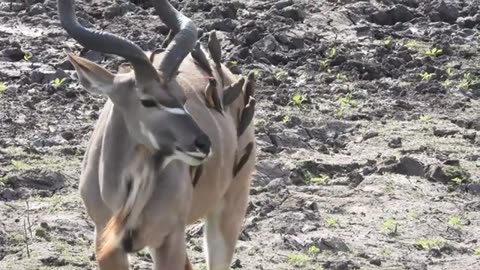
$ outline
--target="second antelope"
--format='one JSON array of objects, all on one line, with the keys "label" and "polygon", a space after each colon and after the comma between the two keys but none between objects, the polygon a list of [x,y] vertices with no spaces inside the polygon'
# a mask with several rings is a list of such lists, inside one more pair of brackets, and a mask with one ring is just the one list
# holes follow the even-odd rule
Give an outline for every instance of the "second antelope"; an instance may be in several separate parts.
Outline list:
[{"label": "second antelope", "polygon": [[147,54],[132,42],[109,33],[88,29],[79,24],[76,17],[74,0],[58,0],[58,8],[61,24],[68,34],[86,48],[123,57],[131,63],[132,71],[114,74],[97,64],[76,55],[68,54],[82,86],[92,93],[104,95],[108,98],[90,139],[83,162],[80,183],[80,194],[89,215],[95,224],[96,244],[96,258],[101,270],[129,270],[128,254],[148,247],[154,262],[154,269],[177,270],[192,269],[186,251],[185,227],[204,218],[206,262],[209,270],[228,270],[246,212],[251,178],[255,165],[255,142],[253,122],[255,101],[253,97],[254,88],[253,73],[244,78],[235,76],[220,62],[221,54],[220,46],[214,32],[210,33],[207,52],[197,43],[197,28],[191,20],[179,12],[166,0],[153,1],[159,17],[171,30],[162,49]]}]

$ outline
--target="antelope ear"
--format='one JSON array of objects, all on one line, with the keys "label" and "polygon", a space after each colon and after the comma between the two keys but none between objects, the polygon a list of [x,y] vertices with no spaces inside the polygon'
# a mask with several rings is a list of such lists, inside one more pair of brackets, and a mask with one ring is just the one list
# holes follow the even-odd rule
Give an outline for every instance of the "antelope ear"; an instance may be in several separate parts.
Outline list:
[{"label": "antelope ear", "polygon": [[81,84],[86,90],[92,93],[104,95],[110,95],[113,89],[113,84],[115,75],[110,72],[104,68],[93,62],[81,57],[68,53],[67,55],[70,61],[74,67],[76,71]]}]

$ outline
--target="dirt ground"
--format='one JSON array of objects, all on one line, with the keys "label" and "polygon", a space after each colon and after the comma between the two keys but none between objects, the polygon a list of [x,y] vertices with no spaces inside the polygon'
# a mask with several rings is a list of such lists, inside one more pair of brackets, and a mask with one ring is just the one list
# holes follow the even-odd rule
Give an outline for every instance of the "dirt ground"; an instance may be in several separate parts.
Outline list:
[{"label": "dirt ground", "polygon": [[[323,0],[172,0],[173,4],[193,19],[204,33],[216,29],[224,51],[223,57],[233,72],[245,74],[254,69],[258,78],[256,96],[257,171],[254,177],[248,213],[231,269],[456,269],[469,270],[480,269],[480,68],[480,2],[476,0],[385,0],[381,1]],[[77,191],[80,166],[87,142],[105,99],[88,93],[80,87],[63,50],[67,48],[112,70],[122,62],[121,58],[84,49],[60,28],[54,0],[0,0],[0,269],[96,269],[93,254],[93,227]],[[127,0],[77,0],[77,11],[82,24],[110,31],[133,40],[146,51],[160,46],[168,30],[153,13],[151,1]],[[205,269],[201,232],[198,227],[188,231],[189,254],[197,269]],[[132,255],[133,269],[149,269],[152,259],[144,251]]]}]

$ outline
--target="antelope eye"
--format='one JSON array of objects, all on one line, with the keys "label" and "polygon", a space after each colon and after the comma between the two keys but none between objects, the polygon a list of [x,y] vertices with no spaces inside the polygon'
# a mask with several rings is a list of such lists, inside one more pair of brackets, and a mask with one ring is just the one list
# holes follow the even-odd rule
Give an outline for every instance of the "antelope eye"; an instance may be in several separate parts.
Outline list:
[{"label": "antelope eye", "polygon": [[149,99],[142,99],[141,102],[142,106],[149,108],[154,107],[158,106],[157,105],[157,102],[155,100]]}]

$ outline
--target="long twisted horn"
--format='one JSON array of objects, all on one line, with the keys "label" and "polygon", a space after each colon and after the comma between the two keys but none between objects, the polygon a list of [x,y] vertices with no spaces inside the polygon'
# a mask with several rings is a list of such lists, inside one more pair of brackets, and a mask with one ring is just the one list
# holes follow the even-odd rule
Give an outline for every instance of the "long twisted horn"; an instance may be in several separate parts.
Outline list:
[{"label": "long twisted horn", "polygon": [[75,14],[75,0],[58,0],[58,11],[62,27],[66,30],[68,34],[83,46],[90,49],[105,53],[115,54],[123,57],[132,64],[136,77],[137,81],[143,81],[156,78],[157,74],[154,67],[151,64],[148,58],[141,48],[130,41],[110,33],[95,30],[91,30],[84,27],[79,23]]},{"label": "long twisted horn", "polygon": [[197,39],[197,28],[193,22],[187,17],[177,10],[166,0],[156,0],[153,1],[156,11],[163,23],[165,23],[171,30],[175,36],[166,49],[165,55],[160,64],[159,70],[166,76],[167,80],[172,78],[178,70],[179,66],[187,55],[194,49]]}]

